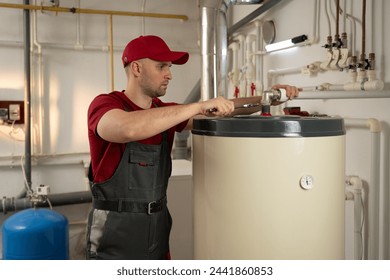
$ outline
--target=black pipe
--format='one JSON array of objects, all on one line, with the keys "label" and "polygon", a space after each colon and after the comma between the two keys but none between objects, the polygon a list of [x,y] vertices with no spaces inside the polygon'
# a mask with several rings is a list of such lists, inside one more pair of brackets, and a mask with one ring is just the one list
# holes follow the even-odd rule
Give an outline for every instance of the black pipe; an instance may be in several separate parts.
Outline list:
[{"label": "black pipe", "polygon": [[[30,49],[31,45],[30,24],[30,12],[27,8],[23,10],[24,39],[24,69],[25,67],[24,80],[25,87],[24,94],[25,98],[24,102],[25,118],[25,159],[24,168],[26,183],[26,189],[32,190],[31,189],[32,182],[31,177],[31,103],[31,64]],[[31,1],[27,0],[24,0],[24,5],[29,5]],[[26,193],[22,193],[19,197],[23,197]]]},{"label": "black pipe", "polygon": [[[74,192],[70,193],[54,194],[48,195],[49,202],[37,203],[36,207],[41,207],[58,206],[79,204],[88,203],[92,203],[92,196],[90,191],[83,191],[81,192]],[[31,208],[35,205],[27,198],[9,198],[3,197],[5,198],[0,199],[0,214],[2,211],[5,215],[8,212],[18,211]]]},{"label": "black pipe", "polygon": [[[57,206],[70,205],[77,204],[88,203],[92,202],[92,196],[90,191],[83,191],[79,192],[66,193],[58,194],[53,194],[48,196],[49,199],[52,206]],[[42,206],[48,206],[48,204],[47,203]]]}]

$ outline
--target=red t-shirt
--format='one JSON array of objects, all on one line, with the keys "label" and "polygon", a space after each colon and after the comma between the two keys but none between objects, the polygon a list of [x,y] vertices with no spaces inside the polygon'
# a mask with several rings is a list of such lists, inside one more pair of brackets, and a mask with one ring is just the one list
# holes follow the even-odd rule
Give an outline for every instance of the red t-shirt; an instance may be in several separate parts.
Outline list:
[{"label": "red t-shirt", "polygon": [[[129,111],[144,110],[135,104],[122,92],[115,91],[109,94],[99,94],[92,102],[88,110],[88,134],[90,147],[91,161],[94,177],[94,182],[102,182],[108,180],[114,173],[125,150],[126,144],[108,142],[99,137],[96,131],[97,125],[103,115],[107,112],[113,109],[121,109]],[[188,121],[185,121],[169,129],[168,134],[168,138],[170,151],[172,148],[175,132],[181,132],[186,126]],[[160,133],[152,137],[139,141],[137,141],[143,144],[160,144],[162,140],[162,134]],[[152,106],[153,108],[155,103],[158,107],[173,106],[178,104],[176,103],[165,103],[154,97]]]}]

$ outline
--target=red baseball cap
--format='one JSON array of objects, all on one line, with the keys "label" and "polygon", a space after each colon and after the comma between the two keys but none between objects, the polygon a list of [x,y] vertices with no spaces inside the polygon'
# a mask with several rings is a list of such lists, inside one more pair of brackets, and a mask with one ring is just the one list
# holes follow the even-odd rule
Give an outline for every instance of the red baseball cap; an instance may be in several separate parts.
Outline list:
[{"label": "red baseball cap", "polygon": [[186,52],[171,51],[165,42],[160,37],[151,35],[141,36],[129,42],[125,48],[122,57],[122,61],[125,68],[130,62],[143,58],[147,58],[158,61],[169,61],[175,64],[181,65],[186,63],[189,58],[189,54]]}]

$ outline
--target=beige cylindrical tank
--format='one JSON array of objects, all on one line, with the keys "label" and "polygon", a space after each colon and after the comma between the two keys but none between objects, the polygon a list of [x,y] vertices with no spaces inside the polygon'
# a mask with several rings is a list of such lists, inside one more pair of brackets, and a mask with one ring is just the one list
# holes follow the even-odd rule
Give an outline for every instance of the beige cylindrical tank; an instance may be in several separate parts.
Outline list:
[{"label": "beige cylindrical tank", "polygon": [[321,118],[284,116],[280,117],[269,117],[252,116],[231,118],[195,120],[193,132],[194,231],[194,259],[344,259],[344,224],[345,136],[344,121],[338,118]]}]

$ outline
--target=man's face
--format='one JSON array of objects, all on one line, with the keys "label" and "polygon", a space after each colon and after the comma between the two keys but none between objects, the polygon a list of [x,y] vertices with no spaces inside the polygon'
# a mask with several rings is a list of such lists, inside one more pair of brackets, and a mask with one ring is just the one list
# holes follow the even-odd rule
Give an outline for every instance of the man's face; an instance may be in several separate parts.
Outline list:
[{"label": "man's face", "polygon": [[144,93],[148,96],[153,98],[156,97],[160,97],[165,95],[169,82],[173,78],[171,73],[170,68],[172,64],[171,62],[162,62],[156,61],[149,59],[143,59],[139,61],[141,74],[140,77],[140,85]]}]

